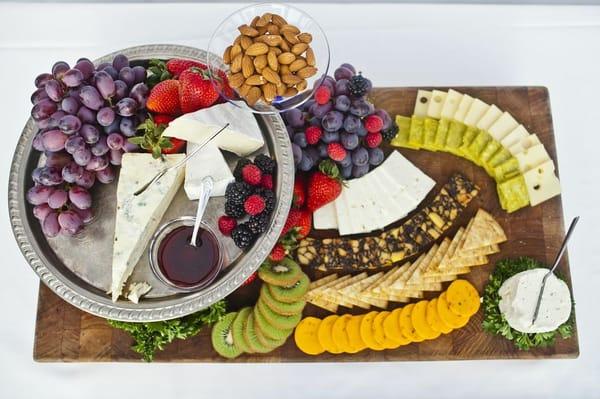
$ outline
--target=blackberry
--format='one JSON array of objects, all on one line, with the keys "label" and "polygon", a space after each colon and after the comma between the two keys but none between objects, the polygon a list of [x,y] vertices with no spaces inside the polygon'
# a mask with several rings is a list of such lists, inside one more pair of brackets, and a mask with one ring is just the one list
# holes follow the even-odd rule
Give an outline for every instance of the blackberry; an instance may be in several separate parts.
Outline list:
[{"label": "blackberry", "polygon": [[242,171],[243,167],[247,165],[252,163],[252,161],[247,158],[241,158],[237,163],[234,169],[233,174],[236,180],[238,181],[242,181]]},{"label": "blackberry", "polygon": [[247,223],[242,223],[234,228],[231,234],[233,240],[236,246],[242,249],[246,248],[251,245],[255,238],[255,236],[247,225]]},{"label": "blackberry", "polygon": [[229,201],[225,201],[225,214],[234,218],[238,219],[244,216],[245,214],[243,203],[239,204],[234,202]]},{"label": "blackberry", "polygon": [[398,126],[394,121],[387,129],[383,129],[381,132],[384,140],[387,141],[391,141],[397,134],[399,130]]},{"label": "blackberry", "polygon": [[225,195],[226,201],[236,204],[243,204],[247,197],[252,194],[253,190],[251,186],[244,182],[233,182],[227,185]]},{"label": "blackberry", "polygon": [[270,221],[270,213],[262,212],[262,213],[250,217],[247,223],[250,230],[256,235],[263,234],[266,230]]},{"label": "blackberry", "polygon": [[273,191],[265,188],[260,188],[256,190],[256,194],[260,195],[265,201],[265,208],[264,213],[268,213],[268,214],[272,213],[275,207],[275,195]]},{"label": "blackberry", "polygon": [[359,71],[359,74],[354,76],[349,80],[347,88],[350,94],[354,97],[362,97],[368,93],[370,84],[368,80],[362,76]]},{"label": "blackberry", "polygon": [[264,154],[259,154],[259,155],[255,157],[254,162],[255,165],[259,167],[260,170],[264,173],[273,175],[275,171],[276,166],[276,162],[268,156]]}]

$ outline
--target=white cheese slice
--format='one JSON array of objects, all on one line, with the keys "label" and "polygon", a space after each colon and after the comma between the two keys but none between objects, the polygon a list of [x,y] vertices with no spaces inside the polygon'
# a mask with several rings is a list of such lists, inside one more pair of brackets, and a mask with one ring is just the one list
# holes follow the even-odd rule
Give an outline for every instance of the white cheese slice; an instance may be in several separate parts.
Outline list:
[{"label": "white cheese slice", "polygon": [[374,196],[376,192],[370,183],[369,179],[362,178],[351,180],[346,182],[346,187],[344,191],[344,198],[350,214],[353,233],[364,233],[379,229],[379,224],[377,220],[377,213],[375,209],[377,206]]},{"label": "white cheese slice", "polygon": [[435,185],[435,181],[428,176],[397,151],[393,151],[388,157],[384,170],[396,181],[405,188],[407,194],[416,201],[415,206],[423,200],[427,194]]},{"label": "white cheese slice", "polygon": [[[233,175],[222,153],[214,143],[210,142],[206,146],[190,159],[187,161],[186,166],[184,188],[187,195],[190,200],[197,200],[200,194],[202,183],[202,179],[207,176],[211,176],[214,184],[213,190],[210,196],[223,196],[228,184],[234,181]],[[187,148],[188,154],[197,148],[197,144],[188,141]]]},{"label": "white cheese slice", "polygon": [[537,144],[521,152],[514,155],[519,163],[519,167],[522,173],[530,170],[538,166],[543,164],[550,159],[549,155],[546,150],[543,144]]},{"label": "white cheese slice", "polygon": [[519,142],[530,135],[526,128],[522,125],[518,125],[516,128],[509,133],[501,140],[501,144],[503,147],[508,149],[515,144]]},{"label": "white cheese slice", "polygon": [[318,230],[329,229],[337,229],[338,227],[335,204],[336,200],[329,203],[314,211],[313,216],[313,227]]},{"label": "white cheese slice", "polygon": [[396,180],[390,172],[384,171],[379,177],[384,186],[389,187],[395,187],[395,190],[388,190],[388,194],[389,200],[395,204],[398,209],[395,211],[396,221],[406,216],[410,212],[416,208],[420,202],[418,199],[410,195],[406,187],[401,184],[398,184],[398,180]]},{"label": "white cheese slice", "polygon": [[531,206],[534,206],[560,194],[561,190],[559,180],[554,173],[555,169],[554,163],[550,160],[524,173],[523,175],[529,196]]},{"label": "white cheese slice", "polygon": [[176,154],[166,155],[164,162],[158,159],[154,159],[151,154],[143,153],[125,153],[123,155],[117,190],[117,207],[113,248],[111,293],[113,302],[117,300],[121,294],[125,282],[132,272],[151,238],[158,226],[164,214],[183,181],[184,167],[168,172],[138,196],[133,196],[134,192],[153,178],[157,173],[183,159],[186,154]]},{"label": "white cheese slice", "polygon": [[474,98],[466,94],[464,94],[460,100],[458,107],[453,117],[453,119],[459,122],[464,123],[465,118],[474,100]]},{"label": "white cheese slice", "polygon": [[387,177],[387,173],[384,168],[379,167],[370,173],[371,175],[371,179],[377,190],[380,190],[379,201],[380,206],[388,210],[391,217],[387,224],[390,224],[406,216],[407,202],[412,204],[413,199],[405,195],[404,195],[400,201],[395,198],[398,193],[402,193],[405,189],[392,179]]},{"label": "white cheese slice", "polygon": [[350,214],[349,210],[345,196],[345,190],[342,190],[341,194],[336,200],[335,211],[336,209],[336,218],[338,222],[338,230],[340,235],[354,234],[355,230],[353,226],[353,219],[354,215]]},{"label": "white cheese slice", "polygon": [[500,141],[506,137],[510,133],[516,129],[519,125],[517,121],[507,112],[505,112],[487,129],[490,134],[495,140]]},{"label": "white cheese slice", "polygon": [[146,282],[134,282],[129,284],[127,292],[127,299],[136,304],[139,303],[140,298],[149,292],[153,287]]},{"label": "white cheese slice", "polygon": [[213,141],[220,149],[232,152],[239,156],[245,156],[259,149],[264,145],[264,140],[259,126],[253,114],[249,111],[227,102],[181,116],[170,123],[162,134],[168,137],[174,137],[195,143],[201,143],[212,135],[226,124],[231,124],[228,128],[217,136]]},{"label": "white cheese slice", "polygon": [[482,101],[478,99],[474,99],[471,105],[464,118],[463,122],[465,125],[475,127],[479,121],[490,107],[489,105]]},{"label": "white cheese slice", "polygon": [[460,103],[463,96],[462,94],[452,89],[450,89],[447,94],[441,111],[441,118],[446,119],[452,119],[456,113]]},{"label": "white cheese slice", "polygon": [[427,117],[427,111],[429,106],[432,93],[431,91],[422,90],[418,90],[416,100],[415,107],[413,113],[414,116],[419,117]]},{"label": "white cheese slice", "polygon": [[476,124],[476,128],[487,131],[500,117],[502,115],[502,111],[495,105],[491,105],[486,111],[479,121]]},{"label": "white cheese slice", "polygon": [[445,100],[447,96],[447,93],[442,91],[437,90],[433,90],[432,93],[428,109],[427,110],[427,116],[431,118],[437,119],[441,119],[441,113]]},{"label": "white cheese slice", "polygon": [[512,155],[516,155],[521,152],[525,151],[526,149],[542,143],[536,134],[530,134],[530,135],[520,140],[508,148],[508,150]]},{"label": "white cheese slice", "polygon": [[553,331],[569,319],[572,308],[572,303],[569,289],[565,282],[559,279],[553,274],[548,277],[540,304],[539,312],[535,324],[532,323],[542,281],[548,269],[538,268],[519,273],[506,280],[500,288],[498,292],[500,296],[499,309],[511,327],[525,333],[540,333]]}]

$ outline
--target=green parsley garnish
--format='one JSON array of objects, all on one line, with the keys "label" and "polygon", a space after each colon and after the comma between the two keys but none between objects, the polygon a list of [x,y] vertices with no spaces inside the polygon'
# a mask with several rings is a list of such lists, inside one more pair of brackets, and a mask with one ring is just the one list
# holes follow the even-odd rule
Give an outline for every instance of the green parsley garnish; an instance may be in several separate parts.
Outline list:
[{"label": "green parsley garnish", "polygon": [[196,335],[201,329],[205,325],[214,323],[222,318],[226,311],[226,302],[222,300],[205,309],[181,318],[165,321],[144,323],[126,322],[111,320],[107,322],[113,327],[121,329],[129,333],[135,341],[131,349],[142,355],[143,361],[152,362],[156,350],[163,350],[166,345],[177,339],[183,340]]},{"label": "green parsley garnish", "polygon": [[523,333],[512,328],[508,323],[500,311],[499,306],[500,296],[498,292],[504,281],[516,274],[524,271],[542,267],[547,269],[547,266],[529,257],[523,257],[515,259],[505,259],[498,262],[494,271],[490,276],[487,286],[485,288],[483,297],[484,319],[482,324],[484,331],[493,334],[502,336],[508,340],[513,341],[516,347],[521,350],[527,350],[537,347],[546,347],[554,344],[556,337],[559,335],[564,339],[571,337],[574,330],[574,312],[572,311],[569,319],[555,330],[550,332],[540,333]]}]

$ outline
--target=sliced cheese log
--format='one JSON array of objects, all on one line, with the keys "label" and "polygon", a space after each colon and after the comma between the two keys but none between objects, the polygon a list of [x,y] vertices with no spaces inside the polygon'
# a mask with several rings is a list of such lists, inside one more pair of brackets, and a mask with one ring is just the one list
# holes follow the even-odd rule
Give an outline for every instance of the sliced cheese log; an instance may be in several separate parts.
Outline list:
[{"label": "sliced cheese log", "polygon": [[487,131],[500,117],[502,115],[502,111],[495,105],[491,105],[480,119],[476,124],[476,126],[478,129]]},{"label": "sliced cheese log", "polygon": [[531,206],[534,206],[555,196],[560,194],[561,191],[559,179],[554,175],[554,163],[550,160],[528,171],[523,174],[528,192]]},{"label": "sliced cheese log", "polygon": [[468,126],[476,127],[477,124],[490,107],[489,105],[482,101],[478,99],[474,99],[469,109],[464,118],[463,123]]},{"label": "sliced cheese log", "polygon": [[463,96],[462,94],[452,89],[450,89],[447,94],[441,111],[441,118],[446,119],[452,119],[456,113]]},{"label": "sliced cheese log", "polygon": [[427,117],[427,111],[429,106],[432,93],[431,91],[422,90],[418,90],[413,115],[417,117]]},{"label": "sliced cheese log", "polygon": [[313,227],[316,229],[337,229],[338,227],[336,210],[335,205],[335,200],[321,207],[314,211],[313,216]]},{"label": "sliced cheese log", "polygon": [[507,112],[505,112],[487,129],[490,134],[495,140],[500,141],[504,138],[511,132],[515,130],[519,125],[517,121],[513,118],[511,114]]},{"label": "sliced cheese log", "polygon": [[456,111],[452,119],[459,122],[464,123],[467,114],[474,100],[475,99],[467,94],[463,94]]},{"label": "sliced cheese log", "polygon": [[[529,148],[523,149],[525,150],[514,155],[517,160],[519,164],[519,168],[521,172],[526,172],[536,167],[545,163],[551,159],[543,144],[538,144]],[[552,172],[554,172],[554,166],[552,166]]]},{"label": "sliced cheese log", "polygon": [[522,125],[518,125],[518,126],[506,135],[501,141],[502,146],[505,148],[509,148],[515,144],[516,144],[525,138],[529,136],[529,133],[526,128]]},{"label": "sliced cheese log", "polygon": [[432,93],[427,111],[427,116],[431,118],[437,119],[441,119],[441,111],[447,95],[447,93],[442,91],[437,90],[433,90]]}]

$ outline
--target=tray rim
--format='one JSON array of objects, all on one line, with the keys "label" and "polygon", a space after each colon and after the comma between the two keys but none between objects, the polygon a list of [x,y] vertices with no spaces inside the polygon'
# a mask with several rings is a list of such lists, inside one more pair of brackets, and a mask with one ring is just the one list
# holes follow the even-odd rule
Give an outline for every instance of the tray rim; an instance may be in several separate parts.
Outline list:
[{"label": "tray rim", "polygon": [[[8,190],[8,209],[12,230],[18,245],[27,262],[45,285],[67,302],[84,311],[100,317],[124,321],[146,322],[173,319],[201,310],[227,296],[242,284],[262,263],[279,237],[291,205],[294,173],[294,167],[290,141],[280,114],[262,114],[263,121],[272,128],[275,155],[278,161],[277,180],[277,189],[279,193],[275,210],[269,228],[252,248],[243,255],[227,276],[205,290],[182,297],[163,301],[149,302],[141,302],[135,305],[122,300],[114,304],[108,297],[101,296],[75,284],[60,271],[42,251],[34,236],[26,215],[27,207],[25,196],[26,168],[22,167],[32,152],[30,141],[38,129],[30,116],[19,138],[14,152],[10,170]],[[110,60],[119,53],[125,54],[132,60],[181,57],[205,62],[209,54],[204,50],[186,46],[167,44],[148,44],[119,50],[94,60],[95,65]]]}]

